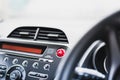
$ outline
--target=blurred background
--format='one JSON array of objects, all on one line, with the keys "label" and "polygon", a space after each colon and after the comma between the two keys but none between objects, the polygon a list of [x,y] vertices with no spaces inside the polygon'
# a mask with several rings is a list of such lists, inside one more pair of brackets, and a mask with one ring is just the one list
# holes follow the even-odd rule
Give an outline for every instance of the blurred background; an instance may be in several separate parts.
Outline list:
[{"label": "blurred background", "polygon": [[[69,44],[68,44],[71,50],[84,35],[89,30],[99,22],[106,17],[120,10],[120,0],[0,0],[0,38],[6,38],[14,29],[19,27],[22,26],[37,26],[48,27],[57,28],[63,30],[67,36],[69,41]],[[46,44],[48,44],[47,42]],[[42,44],[42,41],[41,42]]]},{"label": "blurred background", "polygon": [[113,12],[118,11],[120,8],[120,0],[0,0],[0,17],[5,19],[12,18],[29,18],[50,19],[57,19],[62,20],[60,19],[69,20],[78,20],[82,19],[89,20],[94,19],[94,20],[105,16],[112,13],[110,12]]},{"label": "blurred background", "polygon": [[[99,22],[111,14],[120,10],[120,0],[0,0],[0,36],[7,36],[11,31],[20,26],[38,26],[53,27],[58,28],[64,30],[66,33],[71,43],[69,44],[76,42],[89,30]],[[74,36],[75,35],[77,36]]]}]

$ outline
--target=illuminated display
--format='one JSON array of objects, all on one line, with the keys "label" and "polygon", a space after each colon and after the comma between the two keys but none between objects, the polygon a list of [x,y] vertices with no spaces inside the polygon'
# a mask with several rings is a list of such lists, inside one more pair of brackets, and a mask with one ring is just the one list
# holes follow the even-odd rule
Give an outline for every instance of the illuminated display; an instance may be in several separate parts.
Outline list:
[{"label": "illuminated display", "polygon": [[4,44],[2,44],[2,49],[6,49],[10,50],[19,51],[31,53],[38,54],[42,54],[43,52],[43,50],[39,48],[26,47],[17,45]]}]

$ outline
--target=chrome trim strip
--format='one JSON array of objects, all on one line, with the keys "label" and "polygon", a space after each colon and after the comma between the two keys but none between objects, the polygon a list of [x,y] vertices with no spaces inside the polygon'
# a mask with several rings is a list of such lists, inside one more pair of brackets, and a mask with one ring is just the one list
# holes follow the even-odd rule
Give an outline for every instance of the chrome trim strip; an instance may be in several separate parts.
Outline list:
[{"label": "chrome trim strip", "polygon": [[34,41],[36,39],[40,29],[41,28],[37,28],[34,38]]},{"label": "chrome trim strip", "polygon": [[20,35],[29,35],[29,32],[21,32],[23,31],[19,32]]},{"label": "chrome trim strip", "polygon": [[51,33],[46,36],[51,37],[58,37],[60,35],[56,34],[51,34]]},{"label": "chrome trim strip", "polygon": [[[80,60],[78,64],[79,68],[80,66],[81,68],[89,54],[93,49],[94,47],[102,42],[102,46],[103,44],[103,42],[99,40],[96,40],[98,41],[93,42],[84,54]],[[99,48],[99,47],[100,46],[96,47]],[[96,48],[96,50],[97,50],[97,49]]]},{"label": "chrome trim strip", "polygon": [[104,64],[104,69],[106,72],[107,73],[108,73],[107,66],[106,68],[106,64],[107,56],[104,60],[103,66]]},{"label": "chrome trim strip", "polygon": [[84,74],[92,75],[100,78],[105,79],[105,75],[95,70],[91,69],[84,68],[78,67],[76,67],[75,70],[76,73],[81,76],[84,76]]},{"label": "chrome trim strip", "polygon": [[93,60],[92,58],[94,68],[97,70],[97,68],[95,62],[96,55],[99,50],[103,47],[105,46],[105,42],[101,42],[94,52],[93,55]]}]

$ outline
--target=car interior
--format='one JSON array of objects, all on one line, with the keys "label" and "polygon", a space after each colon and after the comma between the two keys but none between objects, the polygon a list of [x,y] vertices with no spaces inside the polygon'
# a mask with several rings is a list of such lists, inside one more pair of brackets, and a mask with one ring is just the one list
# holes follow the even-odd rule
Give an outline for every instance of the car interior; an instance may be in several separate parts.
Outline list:
[{"label": "car interior", "polygon": [[119,38],[120,32],[120,13],[119,8],[120,6],[118,2],[113,0],[109,1],[108,0],[104,1],[104,0],[99,1],[93,0],[89,1],[85,0],[86,1],[80,0],[58,0],[60,1],[52,0],[48,0],[44,1],[40,0],[0,0],[0,80],[120,80],[120,36]]}]

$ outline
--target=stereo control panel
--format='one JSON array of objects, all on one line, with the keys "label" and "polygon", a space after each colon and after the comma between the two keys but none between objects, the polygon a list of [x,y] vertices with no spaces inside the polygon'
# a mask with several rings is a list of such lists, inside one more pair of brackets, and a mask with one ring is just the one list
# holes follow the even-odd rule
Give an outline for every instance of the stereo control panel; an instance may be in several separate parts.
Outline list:
[{"label": "stereo control panel", "polygon": [[35,44],[29,43],[31,44],[24,43],[23,45],[23,43],[5,42],[0,42],[0,80],[53,80],[55,77],[55,72],[61,59],[67,53],[65,52],[69,49],[65,46],[60,45],[42,44]]}]

